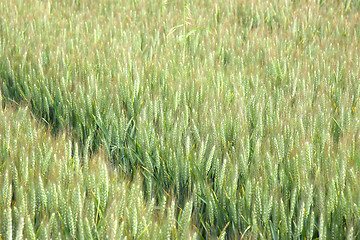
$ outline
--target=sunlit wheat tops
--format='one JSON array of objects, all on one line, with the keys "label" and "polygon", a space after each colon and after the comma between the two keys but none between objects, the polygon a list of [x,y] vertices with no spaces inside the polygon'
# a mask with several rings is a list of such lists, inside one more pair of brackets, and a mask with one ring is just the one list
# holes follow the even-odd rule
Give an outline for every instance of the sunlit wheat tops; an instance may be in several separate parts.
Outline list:
[{"label": "sunlit wheat tops", "polygon": [[360,1],[221,1],[74,1],[5,1],[0,2],[0,207],[0,239],[9,239],[223,239],[358,239],[360,230],[360,193],[359,189],[360,159],[360,67]]}]

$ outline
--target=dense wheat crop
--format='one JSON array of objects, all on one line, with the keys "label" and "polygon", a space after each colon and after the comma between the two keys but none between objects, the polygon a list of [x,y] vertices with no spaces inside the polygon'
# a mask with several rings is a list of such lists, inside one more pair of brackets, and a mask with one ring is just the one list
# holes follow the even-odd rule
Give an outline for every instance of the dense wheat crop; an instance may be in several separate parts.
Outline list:
[{"label": "dense wheat crop", "polygon": [[213,1],[71,0],[56,1],[38,0],[2,0],[0,4],[0,180],[0,239],[58,239],[217,239],[355,239],[360,237],[360,1],[270,0]]}]

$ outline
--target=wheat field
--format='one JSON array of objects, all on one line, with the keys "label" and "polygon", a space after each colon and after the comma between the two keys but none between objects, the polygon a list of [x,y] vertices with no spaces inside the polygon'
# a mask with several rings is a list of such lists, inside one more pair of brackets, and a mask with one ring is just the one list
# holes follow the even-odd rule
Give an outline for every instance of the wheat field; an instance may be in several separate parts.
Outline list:
[{"label": "wheat field", "polygon": [[360,239],[360,1],[290,0],[161,1],[89,0],[2,0],[0,7],[0,239]]}]

